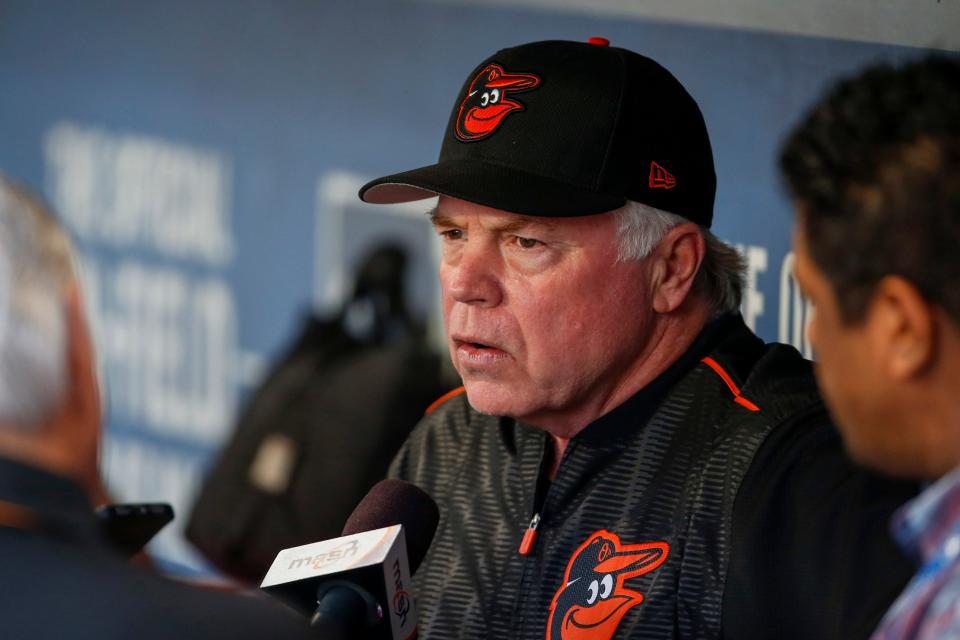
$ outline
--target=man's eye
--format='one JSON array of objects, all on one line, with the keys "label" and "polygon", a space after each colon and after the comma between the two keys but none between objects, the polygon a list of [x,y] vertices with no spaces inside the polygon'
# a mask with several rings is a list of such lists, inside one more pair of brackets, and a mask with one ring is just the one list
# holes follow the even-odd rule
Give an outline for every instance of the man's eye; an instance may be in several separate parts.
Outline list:
[{"label": "man's eye", "polygon": [[532,249],[542,244],[539,240],[517,236],[516,242],[519,247],[525,249]]},{"label": "man's eye", "polygon": [[448,229],[439,232],[440,236],[447,240],[458,240],[463,238],[463,230],[459,229]]}]

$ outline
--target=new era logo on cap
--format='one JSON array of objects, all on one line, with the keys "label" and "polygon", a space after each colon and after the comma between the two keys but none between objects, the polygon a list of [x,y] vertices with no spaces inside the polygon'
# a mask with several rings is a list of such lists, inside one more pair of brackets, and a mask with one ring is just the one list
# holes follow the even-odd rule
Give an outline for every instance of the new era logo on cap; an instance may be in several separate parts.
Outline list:
[{"label": "new era logo on cap", "polygon": [[649,187],[655,189],[673,189],[676,185],[676,180],[673,175],[655,161],[651,161],[649,176]]}]

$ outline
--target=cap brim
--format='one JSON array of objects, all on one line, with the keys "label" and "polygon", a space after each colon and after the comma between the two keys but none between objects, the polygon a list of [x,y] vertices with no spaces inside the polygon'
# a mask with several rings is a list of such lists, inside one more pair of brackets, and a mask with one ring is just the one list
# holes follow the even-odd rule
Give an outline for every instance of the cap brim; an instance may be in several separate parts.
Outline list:
[{"label": "cap brim", "polygon": [[604,213],[623,206],[627,200],[623,197],[599,193],[531,173],[471,159],[451,159],[432,165],[376,179],[363,186],[359,193],[360,199],[368,203],[385,204],[408,202],[443,195],[518,214],[547,217],[568,217]]}]

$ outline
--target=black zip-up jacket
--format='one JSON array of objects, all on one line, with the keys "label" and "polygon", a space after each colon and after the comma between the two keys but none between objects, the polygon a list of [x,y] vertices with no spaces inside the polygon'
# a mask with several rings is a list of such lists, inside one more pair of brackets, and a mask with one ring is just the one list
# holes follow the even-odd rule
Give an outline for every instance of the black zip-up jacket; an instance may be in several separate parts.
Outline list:
[{"label": "black zip-up jacket", "polygon": [[816,390],[810,364],[789,346],[764,344],[732,314],[712,322],[687,353],[647,387],[570,439],[553,482],[543,480],[552,444],[544,432],[509,419],[482,415],[470,408],[464,395],[453,397],[421,421],[395,460],[390,473],[418,484],[435,498],[442,514],[436,537],[415,578],[422,639],[503,638],[522,640],[762,638],[818,640],[866,638],[913,571],[888,536],[887,521],[893,510],[917,492],[915,485],[884,480],[849,463]]}]

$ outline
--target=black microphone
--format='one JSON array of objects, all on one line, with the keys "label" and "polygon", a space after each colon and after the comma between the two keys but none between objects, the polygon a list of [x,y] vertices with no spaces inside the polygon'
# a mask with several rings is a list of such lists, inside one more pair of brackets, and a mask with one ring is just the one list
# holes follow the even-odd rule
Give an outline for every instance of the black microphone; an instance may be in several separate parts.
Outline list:
[{"label": "black microphone", "polygon": [[407,549],[410,568],[412,575],[416,572],[428,551],[439,522],[439,512],[436,504],[430,495],[412,483],[397,479],[386,479],[376,484],[356,507],[347,520],[342,531],[342,537],[395,525],[402,525],[406,533]]},{"label": "black microphone", "polygon": [[342,537],[283,550],[278,555],[261,584],[262,589],[311,617],[311,625],[323,631],[325,638],[405,640],[415,635],[417,622],[410,577],[420,565],[430,545],[439,520],[438,508],[430,496],[414,485],[400,480],[386,480],[376,484],[354,510],[344,527]]}]

